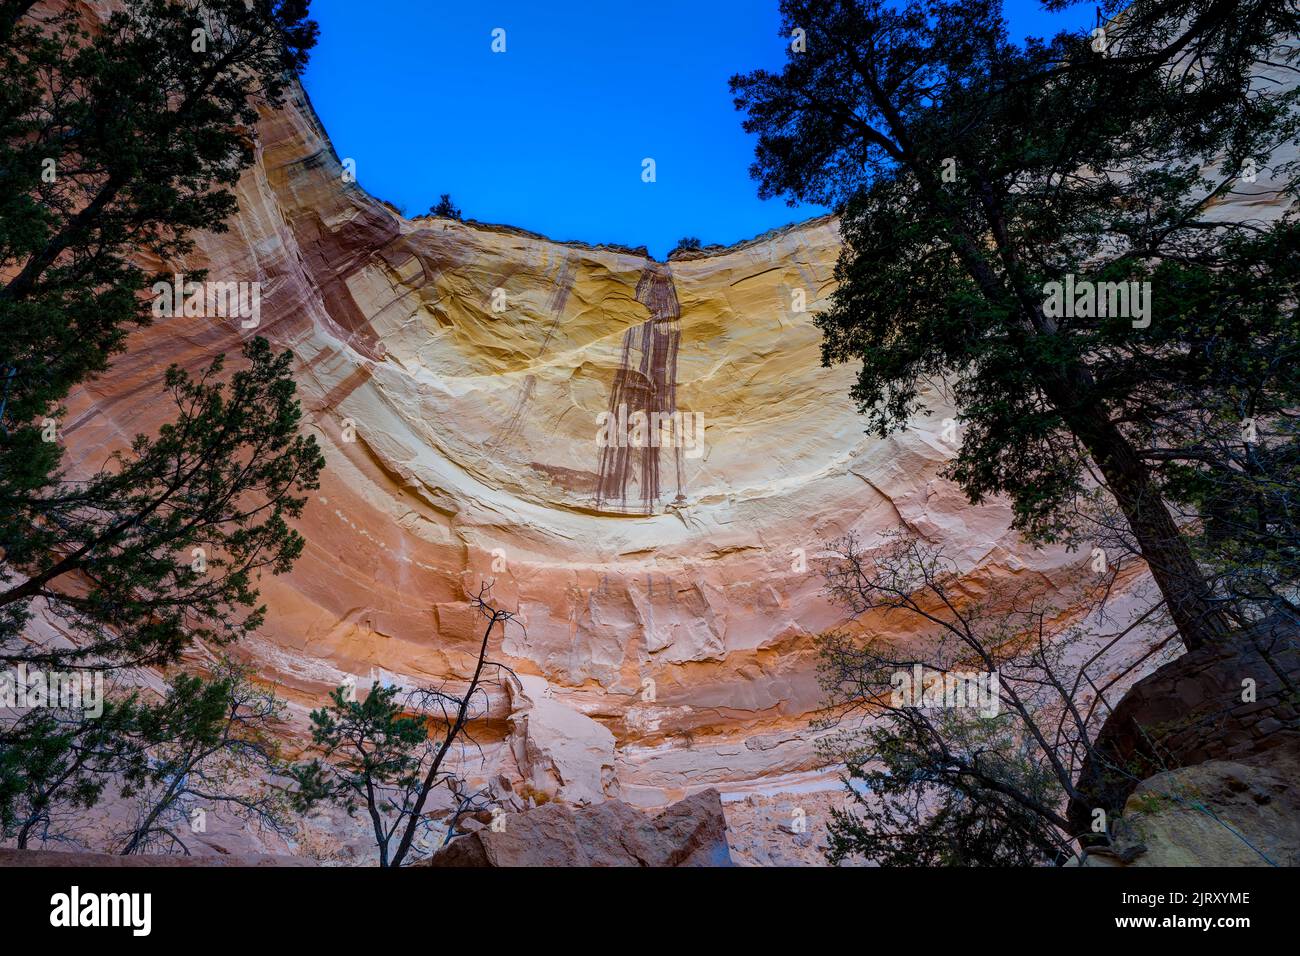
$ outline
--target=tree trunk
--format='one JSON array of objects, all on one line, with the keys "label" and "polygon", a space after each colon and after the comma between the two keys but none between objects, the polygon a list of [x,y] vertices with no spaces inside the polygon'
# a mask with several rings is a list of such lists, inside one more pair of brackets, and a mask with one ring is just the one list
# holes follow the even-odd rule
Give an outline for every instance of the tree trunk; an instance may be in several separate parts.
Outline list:
[{"label": "tree trunk", "polygon": [[1101,408],[1089,410],[1066,396],[1086,393],[1074,390],[1051,397],[1074,433],[1086,447],[1105,480],[1106,485],[1125,516],[1143,558],[1161,592],[1184,645],[1190,650],[1216,642],[1231,633],[1231,626],[1214,597],[1148,469],[1131,444]]},{"label": "tree trunk", "polygon": [[[1232,632],[1227,618],[1219,607],[1145,462],[1111,419],[1101,403],[1090,399],[1096,385],[1090,370],[1080,362],[1064,367],[1030,371],[1052,406],[1060,413],[1067,427],[1088,451],[1128,522],[1138,548],[1160,590],[1182,641],[1189,650],[1213,643]],[[987,261],[981,244],[968,235],[957,233],[953,244],[972,278],[991,302],[1005,301],[1002,282]],[[1020,306],[1026,336],[1057,335],[1055,322],[1045,315],[1032,289],[1014,289],[1015,300]],[[1005,256],[1014,262],[1015,252],[1007,243],[999,208],[989,206],[990,225]],[[939,209],[946,209],[940,197]]]},{"label": "tree trunk", "polygon": [[437,774],[444,758],[465,724],[471,699],[476,691],[487,657],[489,641],[493,627],[500,620],[505,620],[494,608],[483,636],[475,671],[459,707],[455,720],[451,725],[420,788],[415,804],[400,842],[393,856],[391,866],[400,867],[413,842],[427,797],[437,779]]}]

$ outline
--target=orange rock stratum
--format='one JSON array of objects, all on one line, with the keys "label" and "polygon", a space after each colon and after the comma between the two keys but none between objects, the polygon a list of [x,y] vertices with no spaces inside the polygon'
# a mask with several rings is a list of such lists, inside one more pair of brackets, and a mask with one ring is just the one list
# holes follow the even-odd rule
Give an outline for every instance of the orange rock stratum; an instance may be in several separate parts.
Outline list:
[{"label": "orange rock stratum", "polygon": [[[886,441],[870,437],[848,396],[854,368],[823,369],[812,315],[831,291],[838,240],[835,220],[819,219],[728,248],[660,264],[633,250],[559,242],[504,227],[402,216],[354,182],[301,93],[256,129],[258,160],[238,186],[239,212],[226,234],[201,237],[194,255],[170,271],[209,270],[210,280],[260,282],[260,318],[254,330],[231,318],[164,318],[136,336],[108,373],[73,398],[64,430],[72,469],[93,469],[137,432],[152,432],[170,413],[159,386],[170,362],[196,369],[256,333],[293,352],[308,426],[324,447],[328,469],[300,524],[310,544],[292,573],[261,584],[271,614],[259,637],[239,649],[291,703],[297,723],[348,675],[410,684],[467,678],[481,624],[465,601],[483,580],[517,617],[492,650],[519,675],[494,687],[468,775],[486,779],[502,773],[526,791],[577,804],[614,796],[651,808],[712,785],[732,804],[766,807],[775,794],[834,790],[834,776],[819,765],[809,724],[819,705],[812,636],[843,619],[824,596],[816,558],[829,541],[854,530],[869,544],[902,525],[951,549],[974,596],[1003,581],[1057,591],[1087,572],[1087,552],[1033,551],[1008,530],[1009,509],[997,503],[976,508],[938,475],[951,451],[943,405]],[[622,406],[672,412],[703,426],[702,443],[680,448],[602,448],[596,439],[603,416]],[[1144,584],[1136,573],[1122,582],[1117,601]]]}]

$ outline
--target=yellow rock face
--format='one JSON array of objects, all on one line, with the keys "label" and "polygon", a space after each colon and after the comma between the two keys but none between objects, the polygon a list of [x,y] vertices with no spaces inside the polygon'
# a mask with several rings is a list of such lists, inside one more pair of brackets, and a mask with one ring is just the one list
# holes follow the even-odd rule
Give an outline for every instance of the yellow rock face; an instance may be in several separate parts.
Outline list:
[{"label": "yellow rock face", "polygon": [[[1082,575],[1087,555],[1021,549],[1001,504],[975,508],[937,474],[953,448],[943,435],[943,409],[888,440],[869,438],[847,396],[854,368],[823,369],[812,315],[829,293],[838,246],[836,222],[823,218],[717,252],[660,264],[630,250],[557,242],[511,229],[425,218],[406,220],[352,182],[302,96],[259,124],[259,161],[239,186],[240,211],[226,234],[205,237],[179,272],[207,267],[210,279],[261,282],[261,316],[255,330],[221,318],[171,318],[138,335],[110,373],[76,397],[66,431],[72,462],[86,468],[169,415],[158,386],[169,362],[197,368],[256,332],[295,352],[303,406],[329,464],[301,525],[310,545],[292,574],[261,584],[271,615],[259,639],[243,648],[302,714],[348,674],[412,683],[467,677],[480,626],[465,600],[485,580],[518,616],[493,653],[522,677],[493,688],[482,776],[500,772],[550,796],[582,802],[604,794],[656,805],[698,786],[774,791],[820,772],[807,725],[820,700],[811,637],[842,619],[823,594],[816,558],[829,542],[852,529],[869,543],[901,524],[946,545],[965,570],[972,595],[1012,577],[1049,591]],[[683,413],[677,447],[619,447],[608,440],[622,404],[629,412]]]}]

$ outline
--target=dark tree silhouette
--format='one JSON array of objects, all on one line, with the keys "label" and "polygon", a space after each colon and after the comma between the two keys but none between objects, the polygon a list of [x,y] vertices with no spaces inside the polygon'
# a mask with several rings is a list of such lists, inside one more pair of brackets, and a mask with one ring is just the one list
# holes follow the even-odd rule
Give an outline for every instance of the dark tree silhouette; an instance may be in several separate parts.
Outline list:
[{"label": "dark tree silhouette", "polygon": [[450,195],[445,193],[441,195],[439,202],[430,208],[428,215],[435,217],[449,218],[459,220],[463,218],[461,209],[453,204]]},{"label": "dark tree silhouette", "polygon": [[423,812],[434,788],[446,784],[455,805],[443,843],[461,815],[491,806],[494,795],[468,787],[448,760],[454,748],[463,755],[466,744],[473,745],[467,729],[468,722],[486,711],[485,670],[503,668],[487,659],[493,629],[510,621],[514,614],[493,605],[486,585],[470,601],[486,621],[472,677],[463,691],[373,686],[363,701],[350,700],[346,687],[333,690],[329,707],[312,712],[313,741],[321,756],[292,768],[297,784],[295,803],[304,813],[322,801],[341,805],[350,815],[363,808],[369,819],[381,867],[400,867],[434,830],[434,822]]},{"label": "dark tree silhouette", "polygon": [[[830,308],[819,316],[825,363],[861,362],[852,396],[880,435],[908,426],[930,385],[944,389],[957,408],[961,447],[947,472],[975,503],[1005,493],[1013,502],[1017,527],[1036,541],[1086,541],[1092,533],[1082,507],[1099,481],[1116,503],[1135,549],[1147,563],[1186,646],[1195,647],[1223,638],[1246,612],[1199,564],[1189,534],[1212,496],[1237,527],[1295,523],[1297,374],[1296,219],[1246,223],[1214,215],[1224,198],[1256,193],[1255,174],[1297,131],[1296,92],[1254,80],[1263,63],[1295,69],[1300,7],[1263,0],[1135,0],[1095,38],[1064,33],[1051,42],[1012,43],[996,0],[922,0],[899,7],[881,0],[783,0],[784,31],[805,30],[806,40],[778,74],[761,70],[731,80],[747,130],[760,136],[753,170],[762,194],[831,205],[840,211],[844,245]],[[1152,292],[1146,309],[1055,308],[1047,289],[1076,280]],[[1237,437],[1232,455],[1273,469],[1255,480],[1236,479],[1234,458],[1205,461],[1211,447],[1249,418],[1260,424],[1267,454],[1255,454]],[[1294,169],[1270,168],[1280,201],[1294,199]],[[1266,563],[1269,549],[1257,548],[1246,559]],[[1253,493],[1241,510],[1234,490]],[[1280,556],[1295,568],[1295,550]]]}]

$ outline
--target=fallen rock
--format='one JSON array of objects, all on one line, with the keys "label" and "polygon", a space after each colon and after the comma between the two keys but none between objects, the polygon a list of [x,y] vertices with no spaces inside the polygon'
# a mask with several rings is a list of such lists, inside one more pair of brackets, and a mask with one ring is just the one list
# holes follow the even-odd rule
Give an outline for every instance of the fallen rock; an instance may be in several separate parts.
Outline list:
[{"label": "fallen rock", "polygon": [[1115,707],[1092,744],[1102,759],[1085,761],[1077,786],[1081,796],[1071,802],[1067,814],[1076,832],[1088,833],[1094,809],[1102,808],[1112,815],[1122,809],[1138,781],[1165,771],[1216,761],[1269,764],[1284,759],[1281,754],[1300,745],[1300,716],[1292,690],[1300,680],[1300,624],[1280,617],[1259,623],[1225,641],[1188,652],[1138,681]]},{"label": "fallen rock", "polygon": [[1214,760],[1157,774],[1139,784],[1127,802],[1110,851],[1088,851],[1083,866],[1300,866],[1300,794],[1293,785],[1296,779],[1289,747],[1245,762]]},{"label": "fallen rock", "polygon": [[416,866],[450,867],[595,866],[671,867],[676,866],[732,866],[720,794],[712,787],[672,805],[653,817],[615,799],[577,809],[555,803],[500,818],[501,829],[485,828],[458,839]]},{"label": "fallen rock", "polygon": [[577,804],[599,803],[609,796],[617,796],[615,773],[615,737],[605,726],[550,696],[550,685],[542,678],[524,675],[518,683],[508,683],[512,706],[509,743],[521,775],[530,791],[547,799]]}]

